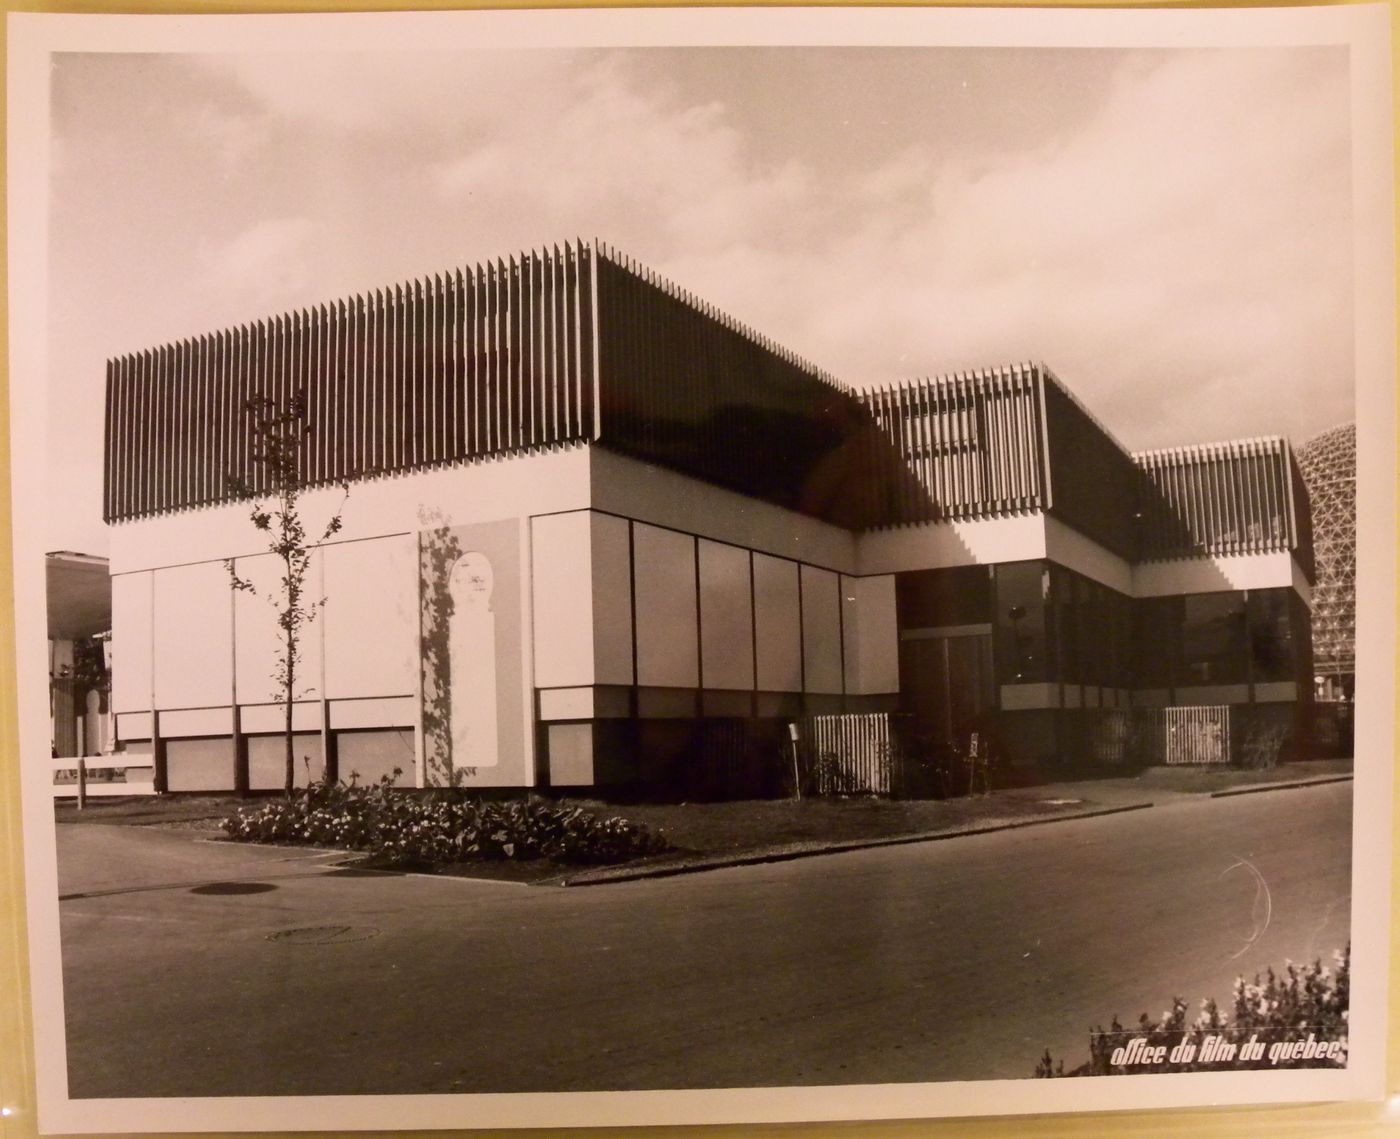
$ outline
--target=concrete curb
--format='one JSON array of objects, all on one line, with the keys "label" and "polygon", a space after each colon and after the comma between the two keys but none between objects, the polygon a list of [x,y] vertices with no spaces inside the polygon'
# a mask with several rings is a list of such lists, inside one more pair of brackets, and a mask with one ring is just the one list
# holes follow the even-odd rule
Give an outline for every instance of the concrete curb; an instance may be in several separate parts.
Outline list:
[{"label": "concrete curb", "polygon": [[632,868],[598,872],[595,876],[548,879],[534,884],[544,886],[582,887],[681,875],[733,867],[790,861],[805,858],[881,847],[937,841],[1098,817],[1151,808],[1153,802],[1142,802],[1042,818],[1017,820],[953,830],[929,832],[865,840],[856,840],[798,849],[784,849],[718,857],[700,862]]},{"label": "concrete curb", "polygon": [[1279,790],[1290,789],[1352,781],[1355,778],[1353,774],[1317,777],[1310,779],[1255,785],[1221,790],[1209,793],[1212,798],[1221,798]]}]

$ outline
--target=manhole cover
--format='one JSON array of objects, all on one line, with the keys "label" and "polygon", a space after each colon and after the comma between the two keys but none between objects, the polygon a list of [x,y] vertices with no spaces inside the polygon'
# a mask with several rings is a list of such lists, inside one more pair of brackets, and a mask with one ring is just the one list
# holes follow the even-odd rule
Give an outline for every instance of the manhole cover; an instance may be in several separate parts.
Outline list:
[{"label": "manhole cover", "polygon": [[267,940],[286,944],[303,945],[322,945],[355,942],[369,939],[378,935],[379,931],[371,927],[357,927],[338,925],[326,926],[304,927],[276,931],[267,935]]},{"label": "manhole cover", "polygon": [[266,892],[278,889],[274,884],[255,882],[236,882],[228,882],[212,883],[192,888],[189,892],[199,895],[242,895]]},{"label": "manhole cover", "polygon": [[1074,805],[1081,804],[1084,800],[1076,798],[1051,798],[1041,800],[1041,803],[1048,805]]}]

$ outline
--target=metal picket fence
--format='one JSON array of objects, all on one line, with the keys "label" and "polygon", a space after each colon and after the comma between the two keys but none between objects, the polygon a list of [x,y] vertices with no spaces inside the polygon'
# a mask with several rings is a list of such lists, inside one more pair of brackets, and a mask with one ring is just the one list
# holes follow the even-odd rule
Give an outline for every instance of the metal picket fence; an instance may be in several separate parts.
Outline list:
[{"label": "metal picket fence", "polygon": [[1141,747],[1147,763],[1171,765],[1199,765],[1228,764],[1232,757],[1230,711],[1229,705],[1214,706],[1187,706],[1137,710]]},{"label": "metal picket fence", "polygon": [[820,715],[804,717],[797,721],[797,778],[803,794],[828,795],[864,794],[888,795],[892,788],[892,771],[900,753],[896,714],[886,713]]}]

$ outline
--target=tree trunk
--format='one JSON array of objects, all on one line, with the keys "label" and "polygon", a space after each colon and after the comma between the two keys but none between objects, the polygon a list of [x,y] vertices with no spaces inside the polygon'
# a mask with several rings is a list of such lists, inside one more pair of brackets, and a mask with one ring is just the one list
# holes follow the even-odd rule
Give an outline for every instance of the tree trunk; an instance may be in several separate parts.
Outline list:
[{"label": "tree trunk", "polygon": [[[284,743],[285,761],[284,792],[289,799],[293,794],[295,773],[293,721],[293,709],[294,677],[293,666],[289,655],[285,688],[283,693],[284,703]],[[289,654],[293,646],[288,644]]]}]

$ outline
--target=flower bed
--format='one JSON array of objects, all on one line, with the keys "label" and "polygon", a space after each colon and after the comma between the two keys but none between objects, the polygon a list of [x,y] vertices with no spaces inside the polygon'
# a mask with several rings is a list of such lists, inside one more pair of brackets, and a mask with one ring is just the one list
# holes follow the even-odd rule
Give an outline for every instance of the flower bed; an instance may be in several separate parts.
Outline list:
[{"label": "flower bed", "polygon": [[1180,998],[1155,1022],[1144,1013],[1135,1027],[1126,1029],[1115,1016],[1109,1029],[1098,1028],[1090,1035],[1090,1061],[1069,1072],[1053,1061],[1048,1049],[1034,1071],[1037,1077],[1083,1076],[1305,1067],[1345,1067],[1349,1040],[1349,985],[1350,945],[1334,954],[1334,968],[1324,967],[1320,960],[1302,966],[1287,962],[1281,974],[1271,968],[1250,982],[1239,976],[1233,989],[1233,1015],[1221,1011],[1214,999],[1203,1000],[1201,1013],[1189,1024],[1187,1003]]},{"label": "flower bed", "polygon": [[370,786],[321,782],[259,807],[229,816],[221,822],[226,833],[235,841],[324,845],[364,852],[380,864],[426,866],[480,860],[528,860],[544,858],[571,865],[609,865],[670,849],[664,835],[620,817],[604,817],[578,807],[532,798],[495,801],[478,799],[455,789],[416,794],[392,786],[397,773]]}]

